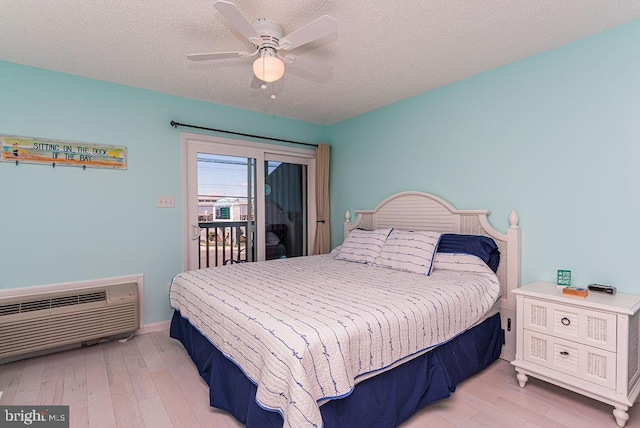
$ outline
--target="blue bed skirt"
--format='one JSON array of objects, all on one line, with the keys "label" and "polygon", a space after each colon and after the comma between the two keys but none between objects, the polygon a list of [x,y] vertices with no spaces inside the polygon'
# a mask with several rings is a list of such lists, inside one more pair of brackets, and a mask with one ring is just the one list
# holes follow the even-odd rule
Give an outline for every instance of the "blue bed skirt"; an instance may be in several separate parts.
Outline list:
[{"label": "blue bed skirt", "polygon": [[[320,407],[325,428],[353,427],[395,427],[426,405],[449,396],[460,382],[485,368],[499,357],[502,344],[501,315],[497,314],[435,349],[395,368],[359,383],[350,395],[342,399],[330,401]],[[279,413],[263,409],[255,401],[256,387],[232,361],[227,358],[176,310],[171,321],[170,336],[182,343],[198,369],[201,376],[210,387],[210,405],[229,412],[249,428],[282,428],[284,419]]]}]

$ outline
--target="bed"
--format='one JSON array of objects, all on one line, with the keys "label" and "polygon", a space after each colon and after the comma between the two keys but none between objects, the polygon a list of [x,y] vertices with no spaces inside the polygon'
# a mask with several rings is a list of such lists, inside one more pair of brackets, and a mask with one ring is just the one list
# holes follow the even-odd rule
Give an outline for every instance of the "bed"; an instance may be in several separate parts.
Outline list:
[{"label": "bed", "polygon": [[[344,427],[396,426],[425,405],[450,396],[458,383],[486,367],[502,355],[508,358],[512,346],[509,333],[513,307],[509,290],[518,286],[520,235],[517,214],[510,214],[507,234],[500,233],[489,224],[486,210],[458,210],[439,197],[424,192],[404,192],[385,199],[372,211],[357,211],[355,222],[346,214],[344,243],[328,255],[284,259],[183,272],[172,280],[170,299],[174,312],[169,333],[183,344],[210,389],[210,405],[228,411],[248,427]],[[455,250],[459,239],[494,243],[493,255],[499,252],[499,260]],[[451,244],[453,251],[439,251]]]}]

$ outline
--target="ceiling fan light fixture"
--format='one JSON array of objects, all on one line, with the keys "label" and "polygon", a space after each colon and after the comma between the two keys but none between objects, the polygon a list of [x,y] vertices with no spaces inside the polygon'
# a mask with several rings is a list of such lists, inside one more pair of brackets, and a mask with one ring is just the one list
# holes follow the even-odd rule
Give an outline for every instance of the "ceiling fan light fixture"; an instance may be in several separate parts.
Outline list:
[{"label": "ceiling fan light fixture", "polygon": [[253,64],[253,71],[256,77],[261,80],[268,83],[276,81],[283,77],[285,69],[284,62],[278,57],[267,51],[263,51],[260,57],[255,60]]}]

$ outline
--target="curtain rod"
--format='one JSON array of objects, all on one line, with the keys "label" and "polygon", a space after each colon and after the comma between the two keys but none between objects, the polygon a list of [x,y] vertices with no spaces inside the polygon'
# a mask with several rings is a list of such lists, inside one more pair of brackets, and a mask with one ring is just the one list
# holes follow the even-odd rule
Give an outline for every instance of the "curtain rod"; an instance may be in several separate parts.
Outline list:
[{"label": "curtain rod", "polygon": [[218,129],[198,126],[194,125],[186,124],[174,121],[170,121],[170,125],[175,128],[179,126],[211,131],[242,136],[282,142],[290,143],[309,146],[317,147],[317,144],[314,144],[301,142],[283,139],[268,137],[251,134],[229,131]]}]

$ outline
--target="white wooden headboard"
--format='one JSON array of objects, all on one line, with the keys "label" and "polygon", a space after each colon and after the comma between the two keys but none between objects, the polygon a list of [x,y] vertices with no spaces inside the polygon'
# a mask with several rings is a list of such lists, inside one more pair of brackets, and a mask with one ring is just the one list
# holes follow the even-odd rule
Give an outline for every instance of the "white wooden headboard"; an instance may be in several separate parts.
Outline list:
[{"label": "white wooden headboard", "polygon": [[487,220],[488,210],[458,210],[440,197],[425,192],[405,191],[391,196],[385,199],[373,210],[356,210],[356,219],[352,223],[349,211],[345,214],[344,234],[345,238],[352,229],[359,228],[369,230],[392,227],[405,230],[427,230],[448,233],[482,235],[492,237],[500,249],[501,257],[497,273],[502,289],[500,308],[506,344],[502,357],[511,360],[515,358],[515,298],[510,291],[520,286],[520,229],[518,225],[519,218],[516,212],[512,211],[509,217],[510,225],[506,234],[498,231],[491,226]]}]

